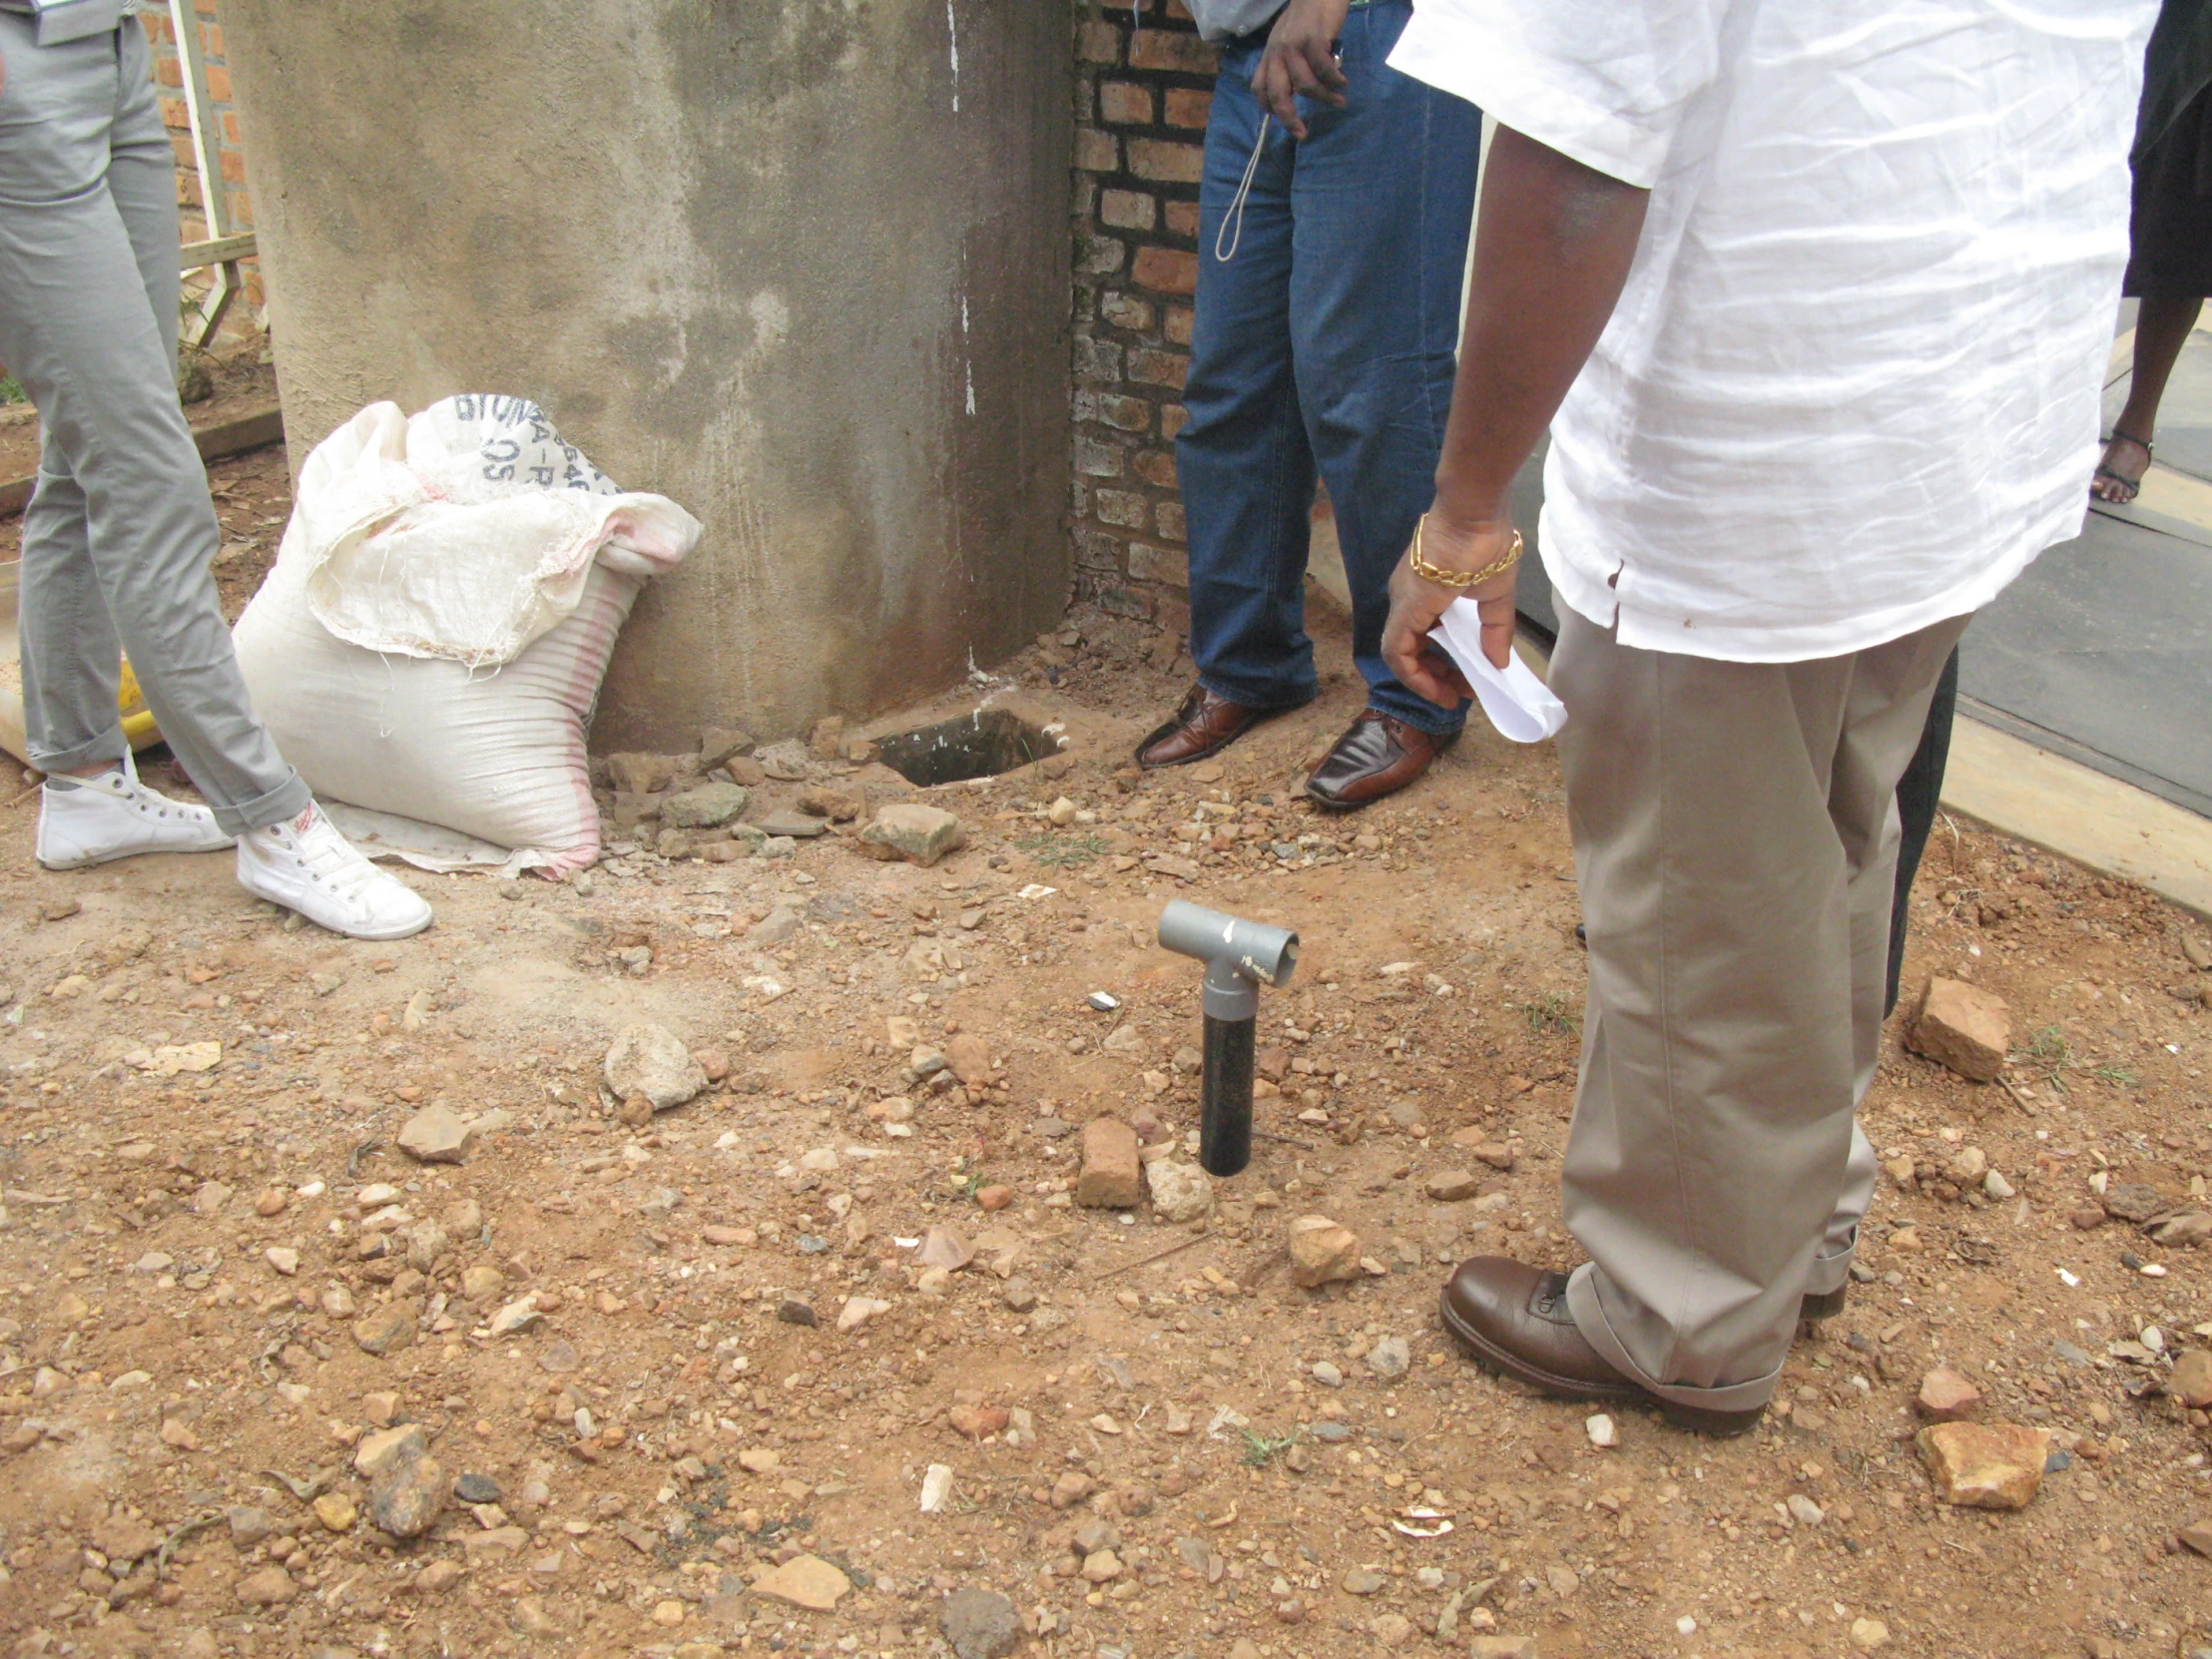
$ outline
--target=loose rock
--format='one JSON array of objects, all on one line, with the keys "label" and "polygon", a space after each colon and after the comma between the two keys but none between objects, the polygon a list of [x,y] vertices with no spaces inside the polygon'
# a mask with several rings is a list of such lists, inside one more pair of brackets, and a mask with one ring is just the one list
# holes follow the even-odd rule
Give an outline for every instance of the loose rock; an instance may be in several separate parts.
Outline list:
[{"label": "loose rock", "polygon": [[965,843],[965,833],[958,818],[947,811],[917,804],[898,804],[882,808],[855,838],[855,847],[866,855],[886,860],[901,859],[929,867]]},{"label": "loose rock", "polygon": [[736,819],[746,811],[750,795],[744,788],[731,784],[712,782],[667,798],[661,805],[661,822],[665,827],[684,829],[718,828]]},{"label": "loose rock", "polygon": [[765,1573],[755,1580],[752,1587],[756,1594],[813,1611],[830,1611],[851,1586],[845,1574],[829,1562],[811,1554],[799,1556]]},{"label": "loose rock", "polygon": [[1142,1167],[1154,1210],[1165,1220],[1175,1223],[1190,1222],[1208,1214],[1214,1209],[1215,1195],[1212,1178],[1198,1165],[1160,1158]]},{"label": "loose rock", "polygon": [[2009,1016],[2006,1004],[1993,993],[1954,979],[1933,975],[1924,993],[1921,1008],[1909,1031],[1906,1045],[1974,1082],[1994,1081],[2008,1054]]},{"label": "loose rock", "polygon": [[962,1588],[947,1595],[940,1609],[939,1629],[958,1659],[1003,1659],[1021,1645],[1025,1633],[1018,1610],[1009,1598],[996,1592],[975,1588]]},{"label": "loose rock", "polygon": [[353,1338],[358,1348],[369,1355],[384,1356],[409,1347],[416,1334],[416,1321],[412,1310],[403,1303],[393,1302],[372,1310],[356,1321],[352,1328]]},{"label": "loose rock", "polygon": [[643,1095],[657,1113],[688,1103],[708,1086],[705,1071],[683,1042],[664,1026],[649,1023],[627,1027],[608,1050],[603,1067],[606,1086],[617,1098],[626,1100],[635,1095]]},{"label": "loose rock", "polygon": [[1142,1195],[1138,1137],[1133,1128],[1115,1118],[1099,1117],[1084,1126],[1081,1167],[1074,1195],[1078,1206],[1125,1209],[1137,1206]]},{"label": "loose rock", "polygon": [[1466,1171],[1453,1169],[1432,1174],[1424,1182],[1424,1190],[1428,1198],[1437,1202],[1458,1202],[1476,1196],[1480,1186],[1480,1178]]},{"label": "loose rock", "polygon": [[2051,1436],[2049,1430],[2018,1425],[1947,1422],[1921,1430],[1916,1439],[1940,1496],[1953,1505],[1997,1509],[2023,1509],[2034,1497],[2041,1481]]},{"label": "loose rock", "polygon": [[444,1471],[435,1458],[426,1455],[398,1462],[371,1484],[369,1509],[374,1524],[390,1536],[403,1539],[418,1536],[434,1522],[446,1499],[447,1487]]},{"label": "loose rock", "polygon": [[1394,1381],[1406,1375],[1410,1368],[1409,1346],[1404,1338],[1396,1336],[1385,1336],[1378,1341],[1367,1357],[1367,1363],[1376,1376],[1384,1381]]},{"label": "loose rock", "polygon": [[422,1163],[459,1163],[464,1159],[475,1132],[475,1126],[444,1106],[433,1105],[414,1113],[400,1130],[397,1140],[402,1151]]},{"label": "loose rock", "polygon": [[248,1574],[237,1582],[235,1592],[239,1601],[247,1607],[264,1607],[287,1604],[296,1598],[299,1588],[280,1565],[273,1565]]},{"label": "loose rock", "polygon": [[1362,1275],[1360,1238],[1349,1229],[1325,1216],[1305,1216],[1290,1223],[1288,1242],[1294,1284],[1310,1289],[1331,1282],[1358,1280]]},{"label": "loose rock", "polygon": [[1980,1403],[1982,1396],[1978,1387],[1961,1374],[1947,1368],[1936,1368],[1924,1376],[1917,1397],[1918,1406],[1928,1416],[1937,1421],[1957,1421],[1969,1415]]}]

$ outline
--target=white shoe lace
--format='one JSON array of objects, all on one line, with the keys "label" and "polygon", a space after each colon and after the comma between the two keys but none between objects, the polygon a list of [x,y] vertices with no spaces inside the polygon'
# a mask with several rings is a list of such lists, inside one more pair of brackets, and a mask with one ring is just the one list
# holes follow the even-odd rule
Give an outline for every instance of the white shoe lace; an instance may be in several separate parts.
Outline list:
[{"label": "white shoe lace", "polygon": [[356,903],[382,873],[349,843],[318,808],[305,831],[294,831],[289,824],[273,827],[273,837],[279,851],[306,874],[307,879],[348,904]]}]

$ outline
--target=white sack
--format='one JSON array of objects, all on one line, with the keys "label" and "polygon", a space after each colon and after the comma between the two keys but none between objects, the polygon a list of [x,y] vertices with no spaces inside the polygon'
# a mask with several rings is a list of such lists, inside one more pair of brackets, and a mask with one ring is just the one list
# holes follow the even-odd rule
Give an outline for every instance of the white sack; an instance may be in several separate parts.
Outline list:
[{"label": "white sack", "polygon": [[648,575],[678,563],[700,534],[698,521],[661,496],[624,494],[563,443],[526,399],[451,398],[406,422],[391,403],[367,407],[309,455],[276,565],[233,631],[241,668],[259,711],[285,757],[319,797],[464,832],[566,873],[598,858],[599,822],[588,779],[585,730],[619,630]]},{"label": "white sack", "polygon": [[316,447],[302,469],[283,557],[299,559],[311,613],[332,635],[369,650],[482,665],[505,663],[574,610],[594,560],[643,577],[673,567],[694,547],[703,527],[685,510],[661,495],[623,492],[556,432],[537,405],[521,398],[466,393],[443,400],[409,419],[389,401],[368,405]]}]

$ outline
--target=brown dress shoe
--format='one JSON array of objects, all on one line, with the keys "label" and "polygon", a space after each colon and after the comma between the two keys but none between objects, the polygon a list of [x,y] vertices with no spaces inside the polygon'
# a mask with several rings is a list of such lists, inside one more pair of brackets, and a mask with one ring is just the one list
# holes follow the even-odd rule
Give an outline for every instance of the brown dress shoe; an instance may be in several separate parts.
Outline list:
[{"label": "brown dress shoe", "polygon": [[1416,781],[1434,760],[1457,742],[1457,733],[1433,737],[1372,707],[1362,712],[1307,781],[1307,795],[1322,807],[1337,810],[1355,809],[1393,793]]},{"label": "brown dress shoe", "polygon": [[1442,1292],[1440,1312],[1443,1325],[1484,1369],[1522,1381],[1557,1398],[1654,1404],[1671,1423],[1720,1438],[1745,1433],[1757,1423],[1764,1410],[1723,1411],[1684,1405],[1661,1397],[1611,1367],[1580,1334],[1567,1307],[1567,1275],[1503,1258],[1475,1257],[1460,1264]]},{"label": "brown dress shoe", "polygon": [[1226,748],[1258,722],[1276,711],[1239,705],[1195,684],[1172,718],[1153,731],[1135,751],[1140,767],[1152,769],[1197,762]]}]

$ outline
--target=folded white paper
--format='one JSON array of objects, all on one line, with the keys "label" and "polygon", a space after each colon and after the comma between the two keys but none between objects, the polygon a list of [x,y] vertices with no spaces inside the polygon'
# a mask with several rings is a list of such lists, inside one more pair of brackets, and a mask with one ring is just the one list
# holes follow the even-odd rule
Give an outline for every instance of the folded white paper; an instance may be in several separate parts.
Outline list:
[{"label": "folded white paper", "polygon": [[1480,647],[1481,624],[1478,608],[1472,600],[1461,597],[1445,609],[1431,635],[1457,665],[1476,694],[1483,711],[1499,734],[1514,743],[1533,744],[1553,737],[1566,722],[1565,707],[1515,654],[1509,654],[1508,666],[1502,671],[1491,664]]}]

